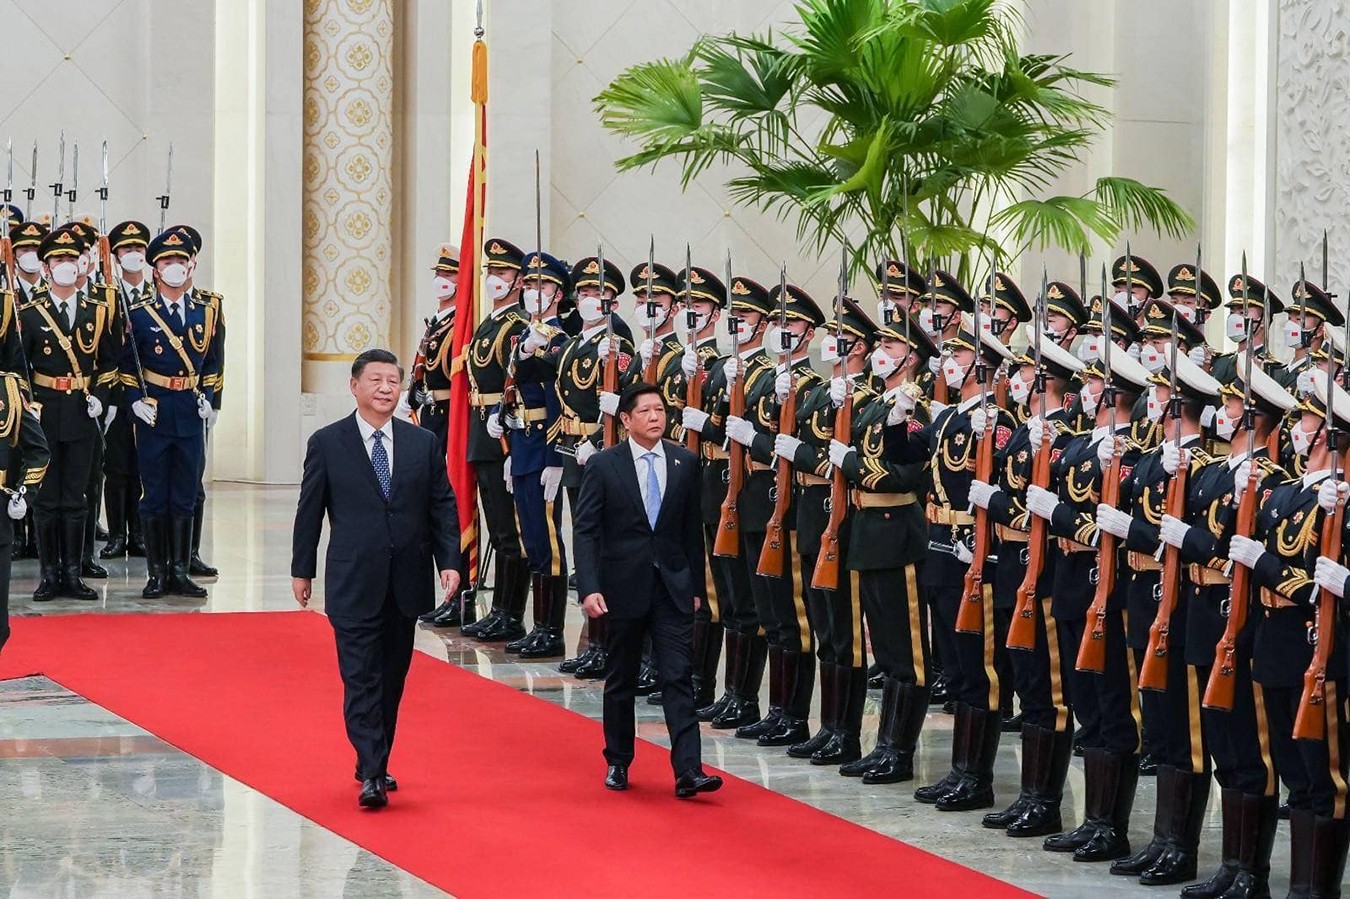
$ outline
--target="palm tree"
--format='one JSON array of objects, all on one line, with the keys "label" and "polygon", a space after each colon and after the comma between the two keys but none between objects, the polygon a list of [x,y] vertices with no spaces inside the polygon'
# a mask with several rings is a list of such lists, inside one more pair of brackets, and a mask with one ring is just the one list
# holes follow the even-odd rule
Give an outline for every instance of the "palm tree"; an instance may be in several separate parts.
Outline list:
[{"label": "palm tree", "polygon": [[1112,87],[1113,78],[1068,67],[1064,56],[1020,54],[1017,44],[1018,13],[995,0],[802,0],[797,7],[801,26],[777,34],[704,36],[681,58],[644,62],[620,74],[594,101],[604,126],[639,143],[638,151],[617,161],[620,170],[641,168],[671,157],[680,163],[684,188],[716,164],[730,165],[729,192],[736,203],[795,218],[798,238],[818,253],[840,241],[852,247],[853,266],[896,253],[907,238],[909,262],[938,260],[969,284],[978,258],[1003,268],[1030,247],[1090,252],[1092,235],[1111,244],[1123,229],[1149,228],[1178,238],[1194,227],[1190,216],[1161,190],[1124,177],[1101,178],[1087,195],[1034,198],[1075,162],[1109,122],[1110,112],[1079,93],[1084,86]]}]

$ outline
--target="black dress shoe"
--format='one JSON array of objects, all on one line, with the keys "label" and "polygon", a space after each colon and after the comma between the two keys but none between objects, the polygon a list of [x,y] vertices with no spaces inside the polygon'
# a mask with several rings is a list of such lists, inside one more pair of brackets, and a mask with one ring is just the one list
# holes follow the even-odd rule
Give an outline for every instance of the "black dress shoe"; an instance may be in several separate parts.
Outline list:
[{"label": "black dress shoe", "polygon": [[693,797],[696,793],[710,793],[719,790],[723,784],[722,778],[715,775],[707,775],[699,768],[692,768],[679,775],[676,781],[675,794],[677,798],[685,799]]},{"label": "black dress shoe", "polygon": [[418,616],[419,621],[430,624],[438,617],[451,609],[454,604],[450,601],[445,601],[432,610],[423,614]]},{"label": "black dress shoe", "polygon": [[99,558],[104,559],[111,559],[124,557],[127,553],[127,542],[125,537],[121,535],[113,535],[99,553]]},{"label": "black dress shoe", "polygon": [[541,659],[561,657],[565,655],[565,644],[561,632],[554,631],[551,627],[540,630],[540,635],[532,642],[521,650],[518,656],[522,659]]},{"label": "black dress shoe", "polygon": [[362,808],[377,809],[385,807],[388,802],[387,789],[383,778],[369,778],[362,781],[362,788],[359,799],[359,804]]},{"label": "black dress shoe", "polygon": [[[398,782],[393,776],[386,774],[384,778],[385,789],[389,792],[394,792],[398,790]],[[359,782],[365,782],[358,769],[355,775],[355,780]]]},{"label": "black dress shoe", "polygon": [[609,765],[604,781],[605,788],[614,791],[627,791],[629,784],[627,767],[618,765]]},{"label": "black dress shoe", "polygon": [[93,578],[100,579],[108,577],[108,572],[106,568],[96,563],[90,558],[82,561],[81,566],[81,576],[87,578]]},{"label": "black dress shoe", "polygon": [[660,706],[664,705],[664,696],[662,691],[658,690],[649,694],[646,699],[647,705]]},{"label": "black dress shoe", "polygon": [[200,556],[198,552],[194,551],[189,558],[189,574],[193,576],[202,577],[218,577],[218,569],[206,563]]},{"label": "black dress shoe", "polygon": [[604,679],[608,658],[607,650],[597,647],[596,651],[587,662],[577,667],[572,673],[577,679],[586,680]]}]

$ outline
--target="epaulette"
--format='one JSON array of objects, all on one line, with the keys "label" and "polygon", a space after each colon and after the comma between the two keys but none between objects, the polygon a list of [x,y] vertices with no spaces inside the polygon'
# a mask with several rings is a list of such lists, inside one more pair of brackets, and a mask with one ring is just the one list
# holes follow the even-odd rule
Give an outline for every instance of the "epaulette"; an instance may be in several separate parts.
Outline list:
[{"label": "epaulette", "polygon": [[143,308],[154,305],[155,300],[155,296],[152,294],[130,304],[130,308],[133,309]]},{"label": "epaulette", "polygon": [[196,293],[211,302],[219,304],[223,299],[223,295],[218,292],[207,290],[198,290]]},{"label": "epaulette", "polygon": [[26,302],[18,304],[17,308],[20,310],[26,310],[40,305],[48,299],[50,294],[47,288],[43,287],[34,291]]},{"label": "epaulette", "polygon": [[1188,449],[1190,464],[1190,470],[1193,471],[1200,467],[1211,464],[1216,458],[1203,448],[1197,446]]},{"label": "epaulette", "polygon": [[1267,456],[1255,456],[1254,461],[1262,478],[1263,479],[1275,476],[1280,476],[1286,480],[1290,479],[1288,474],[1280,464],[1274,460]]}]

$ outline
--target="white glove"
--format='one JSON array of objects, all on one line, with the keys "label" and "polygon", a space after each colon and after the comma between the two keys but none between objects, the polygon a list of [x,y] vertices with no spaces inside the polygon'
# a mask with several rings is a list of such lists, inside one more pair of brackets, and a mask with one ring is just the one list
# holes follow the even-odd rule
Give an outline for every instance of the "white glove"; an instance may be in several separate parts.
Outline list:
[{"label": "white glove", "polygon": [[1204,368],[1208,360],[1208,351],[1206,346],[1202,344],[1194,347],[1188,351],[1187,355],[1191,362],[1200,367]]},{"label": "white glove", "polygon": [[774,451],[776,455],[785,460],[792,462],[798,449],[802,446],[802,441],[788,434],[778,434],[775,438]]},{"label": "white glove", "polygon": [[1130,525],[1133,519],[1130,515],[1105,504],[1099,504],[1097,508],[1096,522],[1099,529],[1122,539],[1128,536]]},{"label": "white glove", "polygon": [[[1350,576],[1350,569],[1325,556],[1318,556],[1316,560],[1313,580],[1316,585],[1327,590],[1339,598],[1344,598],[1346,578]],[[11,510],[11,517],[15,517]]]},{"label": "white glove", "polygon": [[710,416],[696,407],[686,406],[682,409],[681,416],[681,423],[685,429],[699,433],[703,430]]},{"label": "white glove", "polygon": [[514,493],[514,487],[512,473],[512,461],[509,455],[504,459],[503,470],[503,479],[508,493]]},{"label": "white glove", "polygon": [[520,354],[522,358],[530,356],[535,352],[549,345],[550,341],[550,336],[543,328],[536,324],[532,324],[527,331],[520,345]]},{"label": "white glove", "polygon": [[837,377],[833,377],[830,383],[830,398],[832,405],[836,408],[840,408],[844,405],[849,393],[849,384],[847,378]]},{"label": "white glove", "polygon": [[1055,494],[1044,488],[1034,485],[1029,485],[1027,489],[1026,504],[1029,511],[1034,515],[1048,521],[1052,518],[1054,513],[1060,502]]},{"label": "white glove", "polygon": [[936,375],[941,375],[942,364],[942,360],[940,356],[934,356],[929,359],[928,364],[929,370]]},{"label": "white glove", "polygon": [[724,363],[723,370],[726,381],[729,385],[736,380],[741,370],[741,360],[736,357],[731,357]]},{"label": "white glove", "polygon": [[490,438],[496,440],[501,438],[504,434],[504,427],[502,423],[500,415],[493,413],[488,416],[486,420],[486,430]]},{"label": "white glove", "polygon": [[621,348],[620,339],[617,335],[608,337],[601,337],[597,343],[597,350],[599,358],[604,359],[611,355],[611,350],[616,356]]},{"label": "white glove", "polygon": [[886,422],[887,426],[896,426],[901,424],[910,417],[911,410],[906,408],[900,397],[898,397],[892,405],[888,413]]},{"label": "white glove", "polygon": [[1339,498],[1345,495],[1346,491],[1350,489],[1345,482],[1339,482],[1331,478],[1327,478],[1319,485],[1317,499],[1318,504],[1324,512],[1333,513]]},{"label": "white glove", "polygon": [[644,369],[649,364],[656,350],[656,341],[650,338],[646,338],[640,346],[639,351]]},{"label": "white glove", "polygon": [[205,420],[210,418],[211,406],[204,395],[197,398],[197,410],[200,419]]},{"label": "white glove", "polygon": [[856,454],[853,447],[836,439],[832,439],[829,446],[829,458],[833,467],[841,469],[844,468],[850,455]]},{"label": "white glove", "polygon": [[954,554],[958,561],[968,565],[973,562],[973,553],[967,544],[963,541],[958,540],[954,542],[953,547]]},{"label": "white glove", "polygon": [[1245,493],[1251,473],[1252,463],[1249,458],[1240,463],[1234,474],[1235,478],[1233,498],[1234,503],[1239,503]]},{"label": "white glove", "polygon": [[775,380],[775,391],[776,397],[779,403],[785,402],[791,390],[792,384],[791,385],[792,377],[790,371],[785,368],[777,373]]},{"label": "white glove", "polygon": [[218,411],[213,406],[209,411],[209,415],[205,420],[208,428],[214,427],[218,417]]},{"label": "white glove", "polygon": [[1100,440],[1097,446],[1097,458],[1102,468],[1105,469],[1112,463],[1115,453],[1116,438],[1108,434]]},{"label": "white glove", "polygon": [[686,378],[693,378],[698,370],[699,364],[699,358],[694,344],[692,342],[685,345],[681,360],[681,370]]},{"label": "white glove", "polygon": [[157,415],[157,407],[149,403],[142,399],[134,402],[132,406],[132,412],[136,417],[149,426],[155,426]]},{"label": "white glove", "polygon": [[1231,538],[1228,556],[1230,560],[1250,569],[1255,567],[1265,552],[1263,544],[1250,538],[1237,535]]},{"label": "white glove", "polygon": [[1181,549],[1185,537],[1191,527],[1175,517],[1168,515],[1164,515],[1160,523],[1160,538],[1163,543]]},{"label": "white glove", "polygon": [[1165,472],[1169,475],[1174,475],[1180,466],[1181,456],[1180,448],[1174,442],[1164,442],[1161,447],[1161,463]]},{"label": "white glove", "polygon": [[87,415],[92,419],[99,419],[103,412],[103,404],[96,396],[90,395],[87,398]]},{"label": "white glove", "polygon": [[1046,436],[1045,420],[1039,416],[1032,416],[1027,422],[1029,441],[1033,452],[1039,449],[1042,445]]},{"label": "white glove", "polygon": [[994,495],[1001,492],[1000,488],[980,480],[973,480],[969,487],[969,498],[972,505],[979,508],[987,510]]},{"label": "white glove", "polygon": [[544,500],[549,503],[555,502],[559,494],[563,472],[563,468],[559,466],[550,466],[543,469],[541,476],[541,482]]},{"label": "white glove", "polygon": [[936,420],[948,406],[945,404],[935,400],[930,402],[929,407],[930,416],[931,420]]},{"label": "white glove", "polygon": [[728,437],[746,447],[750,446],[756,434],[756,430],[753,424],[747,420],[736,416],[729,416],[726,420],[725,429]]},{"label": "white glove", "polygon": [[16,521],[21,520],[26,516],[28,508],[23,494],[19,493],[12,494],[8,504],[7,511],[9,518]]},{"label": "white glove", "polygon": [[599,395],[598,399],[600,411],[605,415],[613,416],[617,415],[619,403],[619,395],[608,391],[602,391]]},{"label": "white glove", "polygon": [[970,420],[972,431],[976,438],[983,437],[988,425],[988,415],[985,409],[977,407],[970,412]]},{"label": "white glove", "polygon": [[[394,417],[407,421],[411,419],[413,410],[408,400],[408,394],[404,393],[400,397],[394,413]],[[115,413],[115,407],[111,407],[110,411]]]},{"label": "white glove", "polygon": [[118,407],[114,405],[106,407],[103,425],[104,432],[111,426],[117,415]]},{"label": "white glove", "polygon": [[594,445],[588,441],[584,441],[578,444],[575,457],[577,461],[578,465],[584,466],[587,462],[597,451]]}]

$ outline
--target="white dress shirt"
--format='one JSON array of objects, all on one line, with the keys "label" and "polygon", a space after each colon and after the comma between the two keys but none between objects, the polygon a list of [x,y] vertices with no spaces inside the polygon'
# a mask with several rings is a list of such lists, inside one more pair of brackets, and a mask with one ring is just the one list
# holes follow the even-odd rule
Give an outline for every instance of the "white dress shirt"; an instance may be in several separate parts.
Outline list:
[{"label": "white dress shirt", "polygon": [[[372,455],[374,444],[373,435],[376,428],[366,421],[358,411],[354,414],[361,436],[363,445],[369,459]],[[392,418],[380,428],[382,432],[382,440],[389,462],[391,477],[393,470],[393,456],[394,452],[393,443],[393,420]]]},{"label": "white dress shirt", "polygon": [[180,322],[186,325],[185,302],[185,295],[174,302],[161,295],[161,300],[166,310],[170,314],[166,318],[166,323],[171,327],[173,326],[172,315],[176,313]]},{"label": "white dress shirt", "polygon": [[650,452],[655,453],[657,458],[650,461],[655,469],[662,499],[666,491],[667,479],[667,458],[665,452],[664,441],[658,440],[655,446],[650,450],[645,449],[630,436],[628,440],[633,458],[641,498],[645,509],[647,504],[648,474],[649,461],[641,457]]}]

